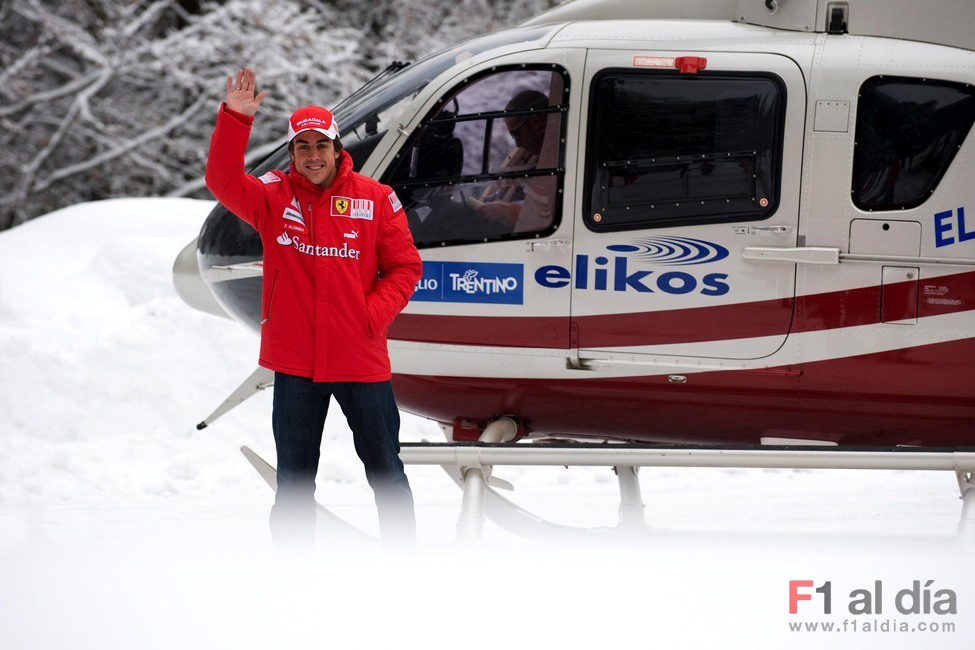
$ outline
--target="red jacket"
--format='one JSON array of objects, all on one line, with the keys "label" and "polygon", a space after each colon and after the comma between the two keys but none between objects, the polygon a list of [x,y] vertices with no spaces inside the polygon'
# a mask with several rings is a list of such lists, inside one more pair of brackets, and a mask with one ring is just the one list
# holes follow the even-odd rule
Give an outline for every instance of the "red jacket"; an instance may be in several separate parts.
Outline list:
[{"label": "red jacket", "polygon": [[244,157],[253,119],[221,106],[211,142],[206,172],[206,185],[224,206],[259,231],[264,249],[260,366],[325,382],[375,382],[391,379],[386,340],[386,328],[407,303],[422,273],[422,264],[399,201],[390,187],[352,171],[352,160],[347,152],[341,152],[336,177],[329,188],[316,187],[292,168],[288,173],[274,170],[259,179],[244,173]]}]

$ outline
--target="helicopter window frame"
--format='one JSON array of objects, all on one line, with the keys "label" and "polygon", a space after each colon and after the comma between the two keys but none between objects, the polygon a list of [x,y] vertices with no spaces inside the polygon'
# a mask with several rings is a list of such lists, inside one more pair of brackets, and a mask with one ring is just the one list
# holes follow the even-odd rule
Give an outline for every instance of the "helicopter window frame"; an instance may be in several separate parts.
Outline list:
[{"label": "helicopter window frame", "polygon": [[[858,91],[858,97],[851,181],[851,197],[854,207],[865,212],[906,210],[920,207],[934,194],[968,136],[975,121],[975,88],[969,83],[949,80],[892,75],[875,75],[864,80]],[[924,116],[923,106],[939,100],[933,95],[921,105],[917,99],[895,98],[891,86],[899,85],[901,95],[907,87],[915,92],[924,88],[936,88],[940,91],[955,91],[968,97],[957,101],[967,103],[968,114],[952,120],[939,119],[931,110]],[[897,180],[904,181],[906,176],[916,181],[927,175],[926,182],[915,187],[914,193],[895,199]],[[933,148],[925,160],[923,149],[907,156],[903,152],[904,142],[926,142]],[[895,119],[888,117],[892,111],[880,111],[875,105],[883,99],[882,94],[889,100],[897,103],[902,112]],[[912,168],[907,164],[907,175],[901,170],[900,162],[922,157]],[[877,176],[893,181],[878,188]],[[902,154],[892,160],[899,142]],[[927,128],[929,137],[921,137],[918,131]],[[885,165],[877,164],[877,158],[888,158]],[[908,119],[907,112],[919,119]]]},{"label": "helicopter window frame", "polygon": [[[766,220],[775,215],[780,202],[788,92],[786,83],[779,75],[768,71],[701,71],[693,75],[682,74],[677,70],[635,70],[631,68],[614,67],[601,70],[593,76],[590,82],[588,116],[589,127],[586,139],[584,186],[582,209],[583,222],[590,231],[599,233]],[[771,141],[766,150],[769,157],[767,184],[769,189],[762,197],[750,196],[750,202],[758,202],[753,209],[739,211],[731,214],[722,211],[719,204],[707,212],[690,212],[686,215],[610,221],[603,221],[602,210],[595,210],[594,206],[601,197],[596,195],[609,184],[597,184],[599,168],[599,144],[607,111],[600,99],[603,82],[608,78],[664,78],[682,82],[704,84],[714,80],[747,80],[771,82],[774,92],[775,109],[772,115]],[[700,164],[717,155],[696,155]],[[637,207],[654,207],[653,201],[647,200]],[[767,199],[767,206],[760,207],[761,199]],[[676,164],[677,157],[664,164]],[[757,150],[751,152],[753,158],[757,158]],[[725,152],[725,156],[734,156],[733,152]],[[660,164],[651,158],[650,163]],[[723,196],[716,199],[726,202]],[[701,200],[697,196],[690,201]],[[607,172],[601,174],[604,179]]]},{"label": "helicopter window frame", "polygon": [[[451,239],[414,240],[418,249],[543,238],[549,236],[558,230],[562,220],[565,171],[565,163],[571,78],[567,68],[557,63],[529,63],[525,62],[491,66],[467,76],[444,92],[418,124],[384,171],[381,180],[398,192],[414,188],[447,187],[468,183],[549,177],[556,179],[552,195],[552,219],[550,224],[541,230],[482,235]],[[440,125],[482,121],[486,123],[480,173],[416,179],[403,182],[394,178],[404,156],[408,156],[425,128],[431,125]],[[503,109],[455,115],[448,118],[436,119],[441,110],[466,88],[488,77],[513,72],[533,72],[547,72],[560,75],[562,82],[562,97],[559,103],[540,109],[508,110]],[[560,114],[558,153],[555,165],[541,168],[492,173],[487,170],[493,124],[507,117],[556,114]]]}]

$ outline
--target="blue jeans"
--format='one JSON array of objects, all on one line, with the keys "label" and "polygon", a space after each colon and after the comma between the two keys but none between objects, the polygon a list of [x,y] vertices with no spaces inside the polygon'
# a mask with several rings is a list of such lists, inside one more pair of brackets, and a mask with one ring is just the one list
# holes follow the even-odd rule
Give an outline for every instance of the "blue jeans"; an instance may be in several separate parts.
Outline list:
[{"label": "blue jeans", "polygon": [[331,396],[335,396],[352,430],[355,449],[364,466],[368,483],[373,488],[383,538],[412,540],[416,535],[412,493],[399,454],[399,415],[390,382],[315,382],[307,378],[276,372],[273,393],[272,425],[277,453],[277,490],[270,517],[272,536],[276,539],[313,539],[315,516],[315,480],[318,468],[323,430]]}]

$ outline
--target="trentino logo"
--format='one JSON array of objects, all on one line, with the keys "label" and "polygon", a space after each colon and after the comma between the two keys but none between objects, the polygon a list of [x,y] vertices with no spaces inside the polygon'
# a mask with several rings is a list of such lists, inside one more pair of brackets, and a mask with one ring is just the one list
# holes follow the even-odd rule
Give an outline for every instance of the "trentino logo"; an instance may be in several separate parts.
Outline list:
[{"label": "trentino logo", "polygon": [[728,257],[729,253],[723,246],[707,241],[682,237],[658,237],[637,240],[632,243],[607,245],[606,249],[615,254],[611,261],[608,255],[591,256],[584,254],[576,254],[574,274],[567,268],[556,265],[541,266],[535,273],[536,283],[547,288],[561,288],[573,284],[575,289],[602,291],[678,294],[698,293],[707,296],[726,295],[730,290],[725,273],[709,273],[702,276],[683,271],[630,270],[630,262],[634,261],[653,266],[684,266],[704,264],[719,261]]},{"label": "trentino logo", "polygon": [[523,265],[498,263],[425,261],[423,265],[423,275],[415,288],[412,300],[417,301],[507,304],[523,304]]},{"label": "trentino logo", "polygon": [[475,295],[479,293],[489,295],[516,291],[519,287],[518,279],[512,275],[491,277],[479,277],[479,271],[474,269],[468,269],[462,275],[458,273],[449,273],[450,285],[452,291],[461,291],[469,295]]}]

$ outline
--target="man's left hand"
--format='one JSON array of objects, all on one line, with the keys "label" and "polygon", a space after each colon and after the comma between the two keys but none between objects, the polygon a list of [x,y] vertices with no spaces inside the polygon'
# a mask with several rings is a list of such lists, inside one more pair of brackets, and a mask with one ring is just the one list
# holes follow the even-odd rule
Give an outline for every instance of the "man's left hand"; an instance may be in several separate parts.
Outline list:
[{"label": "man's left hand", "polygon": [[267,95],[267,91],[261,91],[255,98],[256,82],[256,74],[248,68],[237,71],[236,79],[232,79],[228,74],[227,80],[226,101],[226,108],[250,117],[255,115],[262,101]]}]

